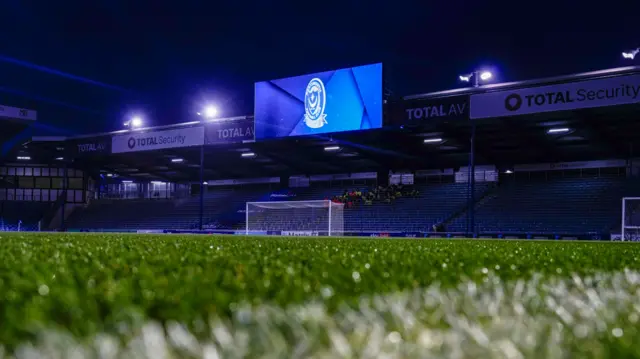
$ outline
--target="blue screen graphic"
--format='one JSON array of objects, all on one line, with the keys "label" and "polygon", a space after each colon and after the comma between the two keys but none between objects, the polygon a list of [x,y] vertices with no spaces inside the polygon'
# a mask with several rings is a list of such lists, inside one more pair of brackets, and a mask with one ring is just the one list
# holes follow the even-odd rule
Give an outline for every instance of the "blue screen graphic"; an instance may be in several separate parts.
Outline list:
[{"label": "blue screen graphic", "polygon": [[382,124],[382,64],[369,65],[256,83],[255,88],[255,139],[261,139],[279,137],[307,135],[380,128]]}]

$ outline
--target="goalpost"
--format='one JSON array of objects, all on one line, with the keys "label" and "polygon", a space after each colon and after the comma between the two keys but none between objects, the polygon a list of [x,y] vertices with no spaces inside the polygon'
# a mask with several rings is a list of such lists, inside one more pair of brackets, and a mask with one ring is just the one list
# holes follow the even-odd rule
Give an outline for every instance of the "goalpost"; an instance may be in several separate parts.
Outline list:
[{"label": "goalpost", "polygon": [[309,201],[285,201],[263,202],[246,202],[246,234],[274,234],[292,236],[342,236],[344,232],[344,204],[325,200],[313,200]]},{"label": "goalpost", "polygon": [[640,197],[624,197],[622,200],[622,210],[621,233],[621,241],[640,241]]}]

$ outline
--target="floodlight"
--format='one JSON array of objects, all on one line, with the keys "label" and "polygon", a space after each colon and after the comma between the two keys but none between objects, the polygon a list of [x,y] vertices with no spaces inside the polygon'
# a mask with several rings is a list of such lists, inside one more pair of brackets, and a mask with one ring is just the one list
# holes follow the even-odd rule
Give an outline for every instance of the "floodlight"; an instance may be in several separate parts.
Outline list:
[{"label": "floodlight", "polygon": [[480,79],[484,81],[485,81],[491,78],[492,77],[492,73],[488,71],[485,71],[480,74]]},{"label": "floodlight", "polygon": [[328,151],[335,151],[340,150],[340,147],[338,146],[328,146],[323,148],[325,149],[323,150]]},{"label": "floodlight", "polygon": [[131,121],[131,127],[136,128],[141,127],[143,122],[141,118],[137,116],[135,117],[133,117]]},{"label": "floodlight", "polygon": [[135,116],[131,118],[131,119],[124,123],[125,128],[126,127],[133,128],[138,128],[142,126],[143,125],[143,121],[141,117],[139,116]]},{"label": "floodlight", "polygon": [[198,112],[197,113],[198,116],[202,116],[206,118],[207,119],[211,119],[217,116],[218,115],[218,111],[217,107],[209,105],[209,106],[204,107],[202,111]]},{"label": "floodlight", "polygon": [[459,75],[459,80],[463,82],[471,82],[472,77],[473,79],[474,87],[479,87],[480,85],[480,81],[486,81],[490,80],[493,76],[493,75],[490,71],[480,70],[476,70],[471,73],[467,74]]},{"label": "floodlight", "polygon": [[560,133],[564,133],[569,132],[570,129],[568,128],[552,128],[548,130],[547,133],[551,134]]},{"label": "floodlight", "polygon": [[210,118],[211,118],[217,115],[218,112],[216,107],[211,106],[209,106],[204,109],[205,117]]},{"label": "floodlight", "polygon": [[17,156],[17,160],[27,161],[31,160],[31,157],[29,156]]},{"label": "floodlight", "polygon": [[242,157],[254,157],[255,155],[255,153],[251,152],[244,152],[246,153],[242,153],[241,156]]},{"label": "floodlight", "polygon": [[184,161],[184,159],[180,158],[175,158],[171,159],[171,162],[176,163],[180,163]]},{"label": "floodlight", "polygon": [[633,60],[638,53],[640,52],[640,48],[638,48],[627,52],[623,52],[622,55],[624,59],[626,59]]},{"label": "floodlight", "polygon": [[442,139],[440,138],[431,138],[427,139],[424,139],[423,142],[426,143],[437,143],[442,142]]}]

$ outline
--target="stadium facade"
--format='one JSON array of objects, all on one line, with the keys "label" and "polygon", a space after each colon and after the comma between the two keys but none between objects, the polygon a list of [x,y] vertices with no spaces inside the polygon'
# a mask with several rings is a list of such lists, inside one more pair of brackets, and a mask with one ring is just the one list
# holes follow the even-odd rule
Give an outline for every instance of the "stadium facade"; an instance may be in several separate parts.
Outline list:
[{"label": "stadium facade", "polygon": [[[624,226],[621,207],[622,197],[640,197],[637,113],[640,99],[640,68],[629,67],[547,79],[490,85],[389,99],[382,96],[382,66],[378,64],[257,83],[255,115],[71,137],[38,137],[7,149],[0,170],[3,229],[150,231],[179,231],[248,233],[248,202],[277,202],[332,201],[344,204],[342,234],[374,236],[602,239],[617,235]],[[307,220],[290,221],[292,211],[262,220],[272,222],[260,232],[297,235],[322,231],[306,229]],[[16,126],[28,126],[34,118],[16,119],[15,114],[2,124],[8,136]],[[634,206],[629,208],[629,228],[634,227]],[[332,218],[314,211],[312,216]]]}]

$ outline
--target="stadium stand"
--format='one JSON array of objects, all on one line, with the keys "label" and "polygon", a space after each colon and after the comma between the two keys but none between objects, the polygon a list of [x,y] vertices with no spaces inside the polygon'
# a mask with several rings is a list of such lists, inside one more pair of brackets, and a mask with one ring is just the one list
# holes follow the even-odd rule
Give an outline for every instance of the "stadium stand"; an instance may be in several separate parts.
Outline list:
[{"label": "stadium stand", "polygon": [[[361,201],[349,208],[345,208],[345,231],[431,231],[433,224],[445,222],[467,205],[466,189],[468,185],[459,183],[443,183],[439,184],[418,185],[413,187],[419,194],[414,197],[402,196],[390,202],[377,201],[367,204]],[[199,203],[198,196],[174,201],[166,200],[141,201],[129,200],[98,200],[83,209],[76,210],[68,219],[69,228],[84,229],[191,229],[195,227]],[[348,191],[360,191],[364,193],[372,190],[372,186],[340,186],[329,188],[311,188],[274,191],[266,186],[210,189],[205,196],[205,229],[243,229],[245,218],[244,212],[245,203],[250,201],[291,200],[313,200],[337,197]],[[493,186],[488,183],[479,183],[476,187],[477,196],[481,196]]]},{"label": "stadium stand", "polygon": [[[553,233],[574,234],[592,232],[598,233],[607,232],[619,221],[619,211],[620,199],[633,182],[621,177],[612,177],[541,179],[527,180],[504,176],[497,187],[483,198],[476,199],[476,224],[478,232],[501,233]],[[466,224],[464,215],[448,224],[451,231],[464,231]]]},{"label": "stadium stand", "polygon": [[[417,197],[402,197],[397,199],[392,203],[374,203],[370,206],[364,205],[345,210],[345,226],[347,231],[432,231],[432,225],[446,222],[452,216],[461,211],[467,205],[467,184],[455,183],[444,183],[415,186],[419,193]],[[487,183],[483,183],[476,186],[476,194],[480,196],[492,186]]]},{"label": "stadium stand", "polygon": [[[503,176],[498,183],[486,182],[476,183],[476,224],[478,232],[523,233],[564,233],[607,232],[615,228],[619,219],[619,198],[629,193],[637,193],[640,185],[623,177],[606,177],[530,179]],[[417,184],[411,188],[419,191],[416,197],[402,196],[389,203],[381,201],[369,204],[359,201],[344,211],[345,231],[359,232],[402,231],[407,232],[432,231],[434,224],[443,223],[447,232],[464,232],[466,227],[467,184],[463,183]],[[177,200],[132,201],[128,200],[98,200],[83,209],[75,211],[68,220],[69,228],[82,229],[195,229],[200,198],[194,196],[189,198]],[[347,191],[369,192],[373,186],[352,186],[320,187],[274,190],[266,185],[230,188],[210,188],[205,197],[205,229],[244,229],[245,203],[251,201],[316,200],[340,196]],[[299,223],[291,228],[303,229],[309,227]],[[273,230],[280,224],[277,219],[273,219]]]}]

